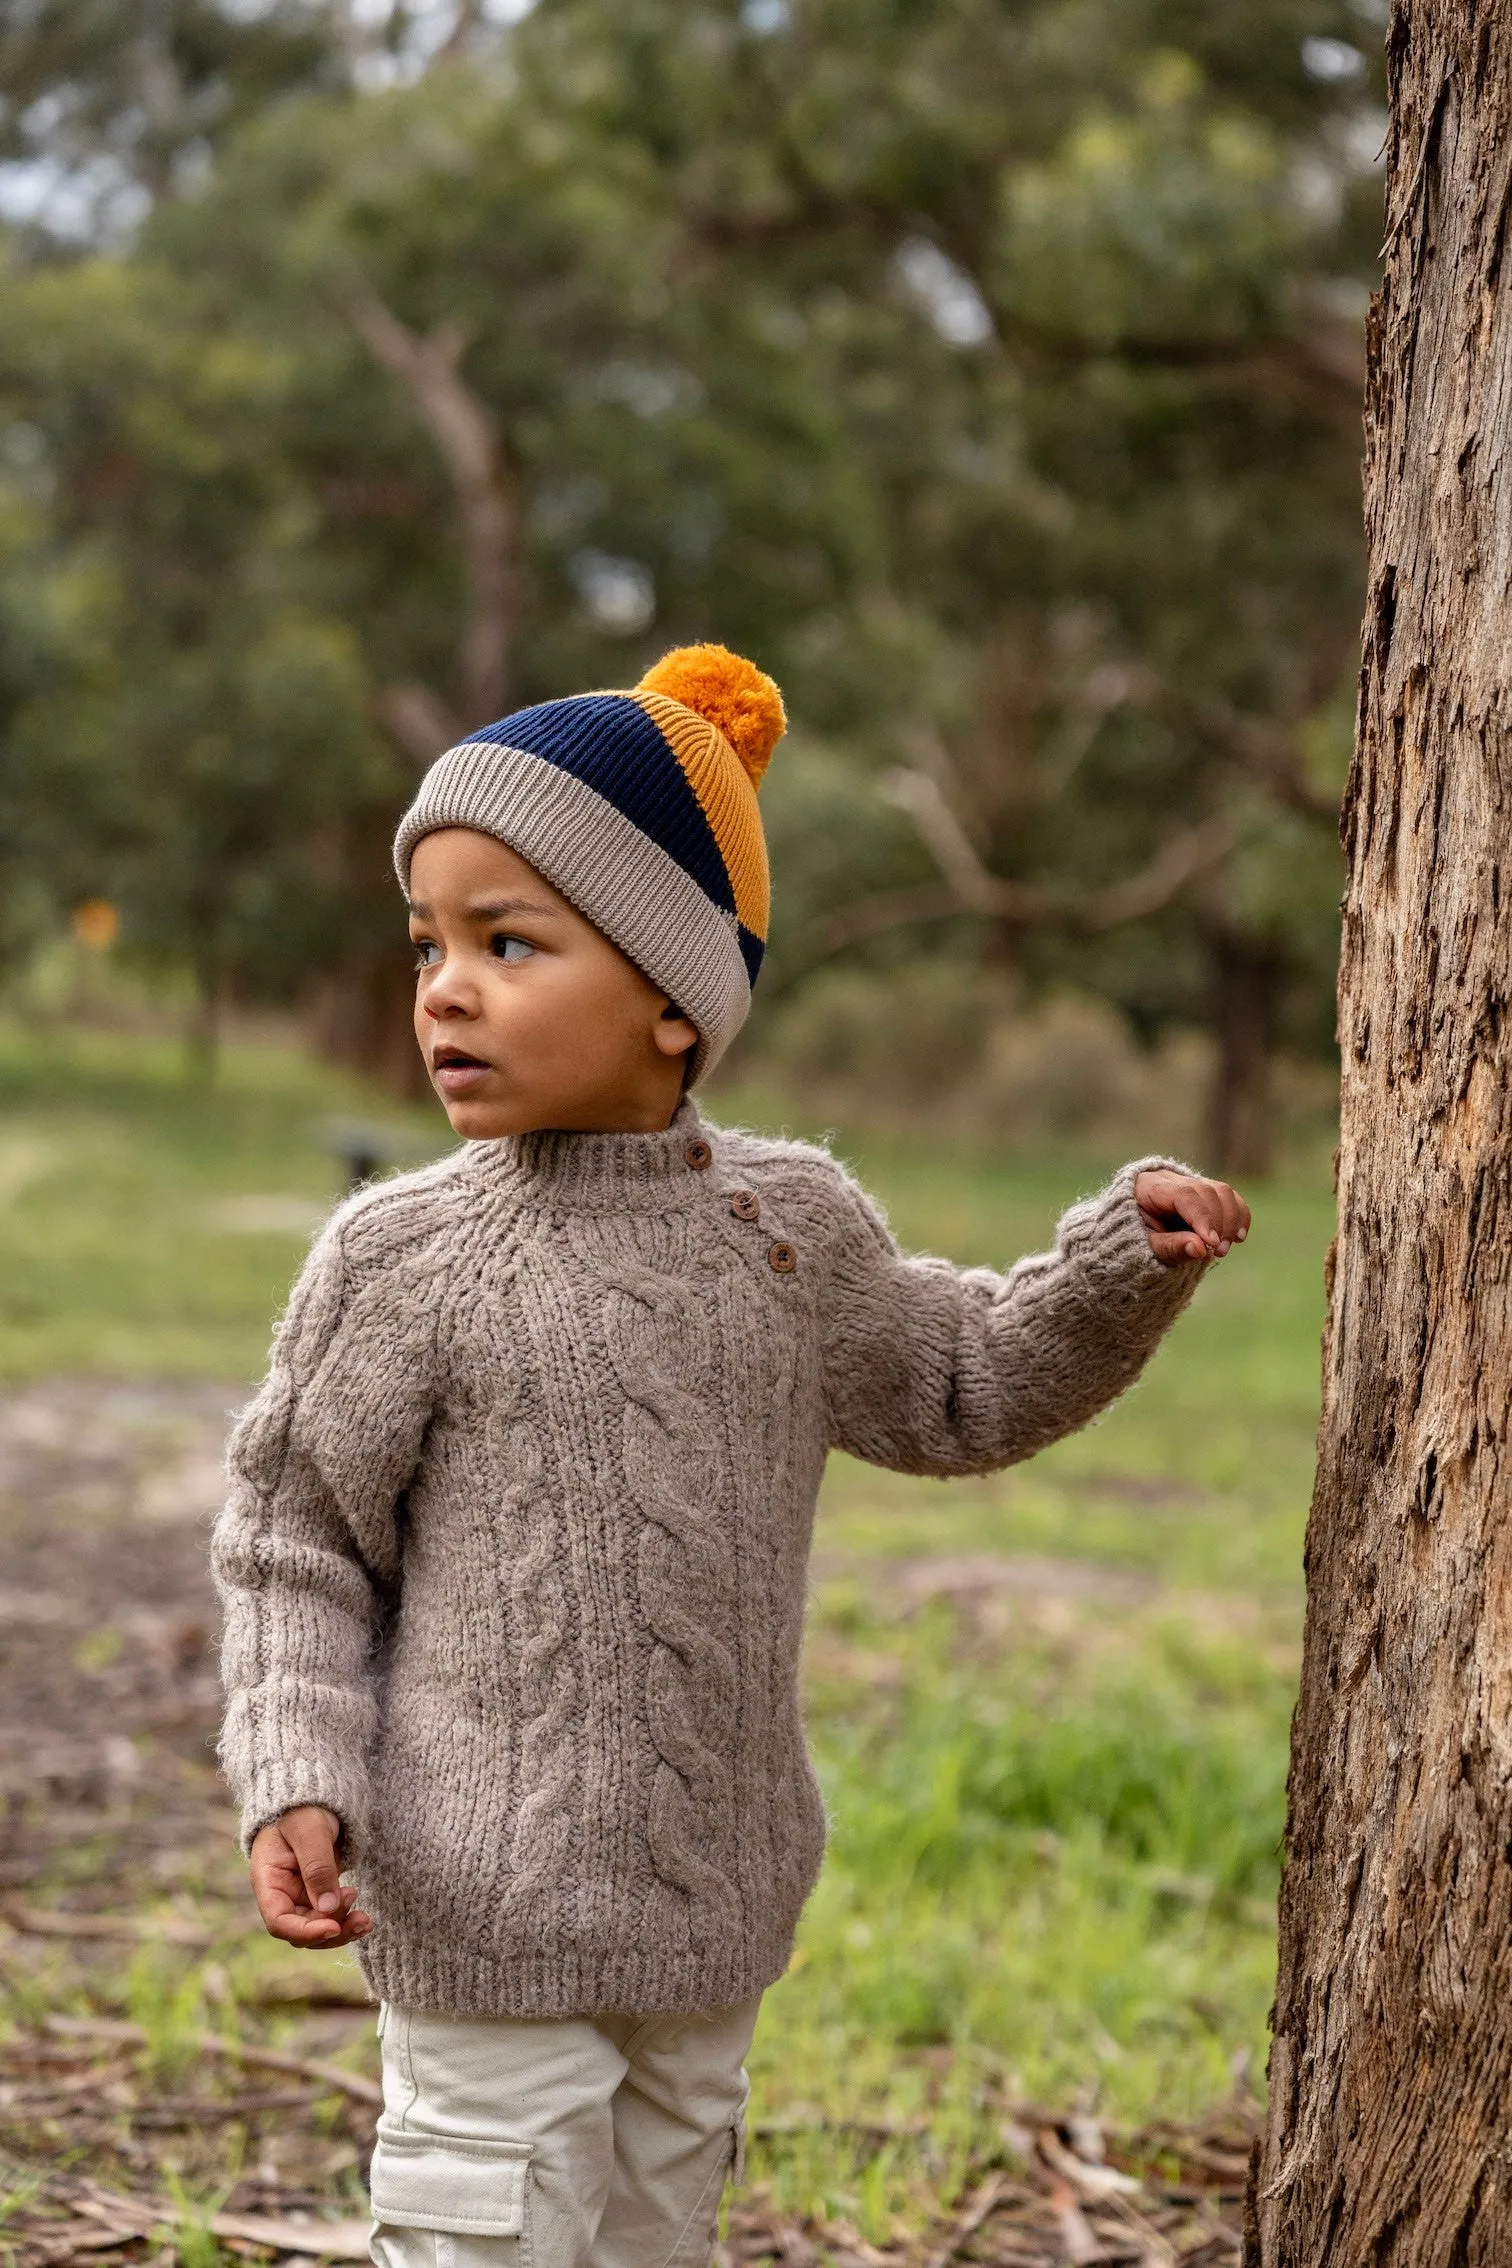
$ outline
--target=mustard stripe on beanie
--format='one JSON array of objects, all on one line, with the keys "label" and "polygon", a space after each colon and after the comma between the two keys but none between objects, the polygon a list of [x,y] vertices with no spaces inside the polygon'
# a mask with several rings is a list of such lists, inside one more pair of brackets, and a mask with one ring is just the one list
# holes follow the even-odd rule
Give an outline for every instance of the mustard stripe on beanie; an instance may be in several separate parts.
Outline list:
[{"label": "mustard stripe on beanie", "polygon": [[756,789],[787,722],[779,689],[759,668],[717,644],[670,651],[631,691],[586,694],[538,704],[472,734],[432,764],[395,837],[394,863],[406,891],[412,847],[425,834],[448,826],[476,827],[515,849],[633,960],[690,1019],[700,1034],[690,1075],[696,1080],[723,1054],[746,1018],[768,931],[770,879]]}]

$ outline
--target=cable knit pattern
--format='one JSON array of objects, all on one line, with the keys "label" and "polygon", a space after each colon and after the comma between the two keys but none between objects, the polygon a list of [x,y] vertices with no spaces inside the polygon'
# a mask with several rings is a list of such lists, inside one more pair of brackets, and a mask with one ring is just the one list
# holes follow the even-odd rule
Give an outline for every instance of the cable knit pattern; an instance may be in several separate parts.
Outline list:
[{"label": "cable knit pattern", "polygon": [[720,1864],[719,1812],[729,1764],[713,1745],[728,1727],[736,1690],[733,1660],[717,1628],[732,1606],[731,1541],[723,1497],[719,1434],[703,1393],[710,1367],[703,1314],[690,1287],[647,1269],[604,1269],[608,1346],[623,1404],[622,1458],[625,1481],[644,1523],[635,1550],[636,1594],[651,1646],[645,1678],[645,1721],[659,1758],[651,1780],[646,1849],[655,1874],[641,1915],[647,1941],[678,1945],[685,1959],[698,1947],[738,1932],[742,1915],[733,1883]]},{"label": "cable knit pattern", "polygon": [[1154,1262],[1131,1193],[1143,1160],[1063,1219],[1055,1249],[1002,1274],[901,1255],[876,1208],[825,1151],[708,1127],[687,1104],[664,1135],[539,1135],[468,1147],[438,1166],[365,1190],[335,1213],[296,1284],[263,1388],[236,1428],[213,1561],[225,1608],[225,1769],[243,1805],[243,1837],[300,1802],[332,1808],[374,1928],[360,1955],[375,1991],[415,2010],[519,2016],[694,2010],[749,2000],[782,1972],[823,1849],[824,1815],[801,1733],[798,1667],[813,1507],[830,1448],[919,1474],[974,1473],[1009,1464],[1089,1420],[1133,1380],[1203,1272]]}]

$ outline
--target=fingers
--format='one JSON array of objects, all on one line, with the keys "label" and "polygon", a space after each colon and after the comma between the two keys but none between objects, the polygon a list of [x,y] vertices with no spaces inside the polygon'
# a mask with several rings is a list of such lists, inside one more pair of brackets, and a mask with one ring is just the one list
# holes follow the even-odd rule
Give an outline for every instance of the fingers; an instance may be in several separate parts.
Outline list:
[{"label": "fingers", "polygon": [[1153,1256],[1164,1266],[1172,1268],[1193,1262],[1207,1260],[1215,1256],[1201,1239],[1189,1231],[1169,1232],[1148,1230],[1148,1239]]},{"label": "fingers", "polygon": [[265,1924],[270,1935],[305,1950],[335,1950],[359,1940],[371,1931],[371,1918],[354,1907],[339,1922],[326,1916],[290,1911],[272,1918],[265,1917]]},{"label": "fingers", "polygon": [[1246,1240],[1251,1221],[1250,1208],[1231,1186],[1224,1182],[1206,1181],[1197,1186],[1212,1194],[1216,1208],[1216,1223],[1221,1251],[1225,1253],[1235,1244]]},{"label": "fingers", "polygon": [[1192,1205],[1199,1210],[1191,1215],[1195,1224],[1215,1233],[1218,1243],[1224,1251],[1245,1238],[1249,1223],[1249,1211],[1234,1189],[1224,1182],[1208,1180],[1194,1181],[1184,1186],[1193,1193]]},{"label": "fingers", "polygon": [[1177,1186],[1173,1207],[1201,1240],[1201,1257],[1223,1257],[1230,1248],[1233,1238],[1227,1219],[1224,1197],[1231,1194],[1223,1184],[1193,1178],[1180,1181]]},{"label": "fingers", "polygon": [[298,1867],[308,1904],[313,1912],[336,1918],[342,1911],[340,1871],[336,1847],[338,1830],[330,1814],[321,1807],[303,1806],[288,1813],[278,1822]]},{"label": "fingers", "polygon": [[259,1831],[250,1853],[252,1885],[261,1917],[270,1935],[307,1950],[330,1950],[355,1941],[371,1931],[371,1918],[357,1908],[355,1889],[340,1883],[337,1851],[340,1823],[323,1808],[304,1805]]},{"label": "fingers", "polygon": [[1246,1240],[1251,1223],[1250,1208],[1228,1183],[1157,1169],[1140,1175],[1134,1189],[1154,1256],[1166,1267],[1224,1257],[1235,1245]]}]

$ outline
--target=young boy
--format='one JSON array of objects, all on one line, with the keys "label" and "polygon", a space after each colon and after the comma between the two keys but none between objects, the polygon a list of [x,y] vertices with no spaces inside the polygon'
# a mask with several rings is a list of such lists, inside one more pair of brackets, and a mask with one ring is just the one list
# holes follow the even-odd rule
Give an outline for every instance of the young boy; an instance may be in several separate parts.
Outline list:
[{"label": "young boy", "polygon": [[786,719],[774,684],[721,647],[673,652],[631,692],[551,701],[474,735],[431,767],[394,846],[418,957],[416,1035],[462,1149],[439,1165],[364,1190],[337,1210],[298,1279],[263,1388],[238,1425],[213,1556],[226,1612],[224,1765],[241,1800],[257,1904],[271,1933],[308,1949],[356,1943],[380,2005],[385,2104],[373,2163],[374,2259],[392,2268],[704,2268],[742,2130],[746,2052],[763,1989],[782,1974],[824,1844],[824,1813],[805,1750],[797,1683],[811,1517],[830,1448],[904,1471],[950,1476],[1002,1468],[1085,1423],[1132,1382],[1212,1260],[1246,1235],[1249,1213],[1230,1189],[1157,1159],[1132,1165],[1062,1220],[1055,1250],[1001,1275],[900,1255],[875,1207],[824,1150],[715,1128],[689,1097],[744,1022],[767,928],[767,867],[755,789]]}]

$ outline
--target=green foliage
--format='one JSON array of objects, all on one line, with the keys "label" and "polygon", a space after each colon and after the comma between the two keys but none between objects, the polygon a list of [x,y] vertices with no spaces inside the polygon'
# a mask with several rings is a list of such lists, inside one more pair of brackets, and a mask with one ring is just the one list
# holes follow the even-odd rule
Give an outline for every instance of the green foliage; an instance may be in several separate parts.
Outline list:
[{"label": "green foliage", "polygon": [[224,2268],[226,2256],[215,2236],[211,2224],[224,2199],[224,2194],[207,2199],[193,2199],[176,2173],[169,2170],[167,2184],[176,2215],[173,2225],[162,2232],[166,2243],[170,2243],[181,2268]]},{"label": "green foliage", "polygon": [[[543,0],[506,34],[466,10],[440,45],[406,9],[364,33],[314,2],[224,13],[184,2],[139,27],[133,11],[33,11],[6,30],[25,137],[46,133],[48,89],[77,88],[48,148],[65,170],[108,148],[152,208],[125,249],[68,256],[29,234],[0,287],[0,787],[13,872],[47,913],[99,892],[123,903],[130,949],[194,967],[203,994],[288,999],[390,973],[383,839],[421,755],[478,717],[468,638],[480,596],[478,544],[437,417],[373,347],[374,308],[447,363],[485,449],[501,547],[488,606],[494,707],[632,677],[665,643],[712,634],[777,670],[799,725],[770,787],[779,850],[774,992],[842,949],[864,971],[885,963],[888,923],[929,917],[960,965],[992,949],[1033,986],[1089,986],[1149,1034],[1215,1017],[1214,971],[1239,952],[1266,975],[1281,1038],[1326,1053],[1337,868],[1316,746],[1335,737],[1357,648],[1359,307],[1378,241],[1366,0],[1096,0],[798,1],[762,12],[711,0]],[[898,763],[928,776],[984,865],[1071,912],[996,924],[962,918],[920,830],[877,791]],[[1074,909],[1149,867],[1197,821],[1225,818],[1233,853],[1103,932]],[[133,139],[123,126],[149,29],[176,95]],[[875,913],[833,942],[829,917],[855,901]]]},{"label": "green foliage", "polygon": [[129,226],[147,197],[190,185],[202,171],[213,145],[259,108],[293,87],[339,78],[340,15],[328,0],[261,0],[256,6],[226,7],[207,0],[6,0],[0,7],[0,158],[32,167],[41,177],[33,186],[39,221],[74,234]]}]

